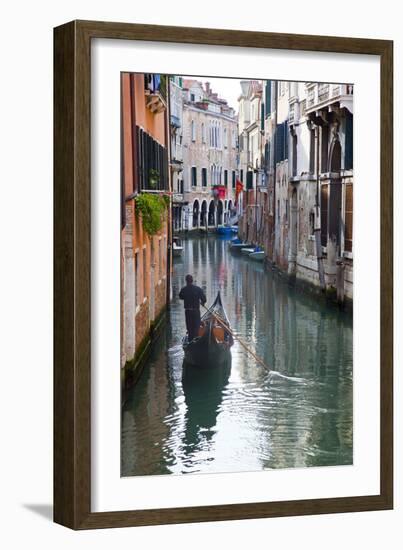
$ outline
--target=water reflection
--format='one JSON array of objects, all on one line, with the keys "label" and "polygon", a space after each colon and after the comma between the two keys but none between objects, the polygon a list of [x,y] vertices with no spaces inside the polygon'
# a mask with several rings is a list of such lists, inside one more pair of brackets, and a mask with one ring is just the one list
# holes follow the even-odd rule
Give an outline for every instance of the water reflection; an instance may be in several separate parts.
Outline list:
[{"label": "water reflection", "polygon": [[[197,467],[200,451],[211,451],[214,445],[213,437],[216,432],[217,419],[223,398],[223,392],[228,383],[231,370],[231,360],[226,364],[222,365],[218,368],[201,369],[188,364],[184,360],[183,367],[182,386],[184,394],[186,407],[185,420],[184,443],[190,462]],[[208,460],[214,460],[214,456],[210,456]]]},{"label": "water reflection", "polygon": [[[122,410],[122,476],[190,472],[217,472],[347,464],[352,464],[352,322],[350,317],[334,308],[327,308],[313,297],[301,293],[267,271],[260,265],[240,256],[232,256],[228,251],[225,240],[211,237],[184,240],[184,257],[174,264],[173,286],[174,298],[167,327],[154,347],[151,358],[140,380],[127,397]],[[236,341],[232,348],[232,365],[223,370],[206,373],[192,372],[184,367],[181,339],[185,331],[183,304],[176,298],[187,272],[192,272],[197,283],[205,288],[209,304],[220,289],[230,322],[237,334],[252,347],[270,368],[270,373],[254,361]]]}]

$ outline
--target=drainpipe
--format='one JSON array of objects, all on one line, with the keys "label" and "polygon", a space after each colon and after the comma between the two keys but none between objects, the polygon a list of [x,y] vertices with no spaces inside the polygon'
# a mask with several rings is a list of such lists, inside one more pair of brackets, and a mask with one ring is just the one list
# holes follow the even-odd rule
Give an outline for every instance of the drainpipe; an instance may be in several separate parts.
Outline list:
[{"label": "drainpipe", "polygon": [[277,121],[278,99],[278,83],[276,80],[274,83],[274,101],[275,113],[273,119],[274,132],[273,135],[273,150],[272,154],[273,158],[273,216],[272,239],[272,262],[275,263],[275,256],[276,258],[275,249],[276,223],[276,152],[277,130]]},{"label": "drainpipe", "polygon": [[321,290],[325,291],[326,288],[323,261],[323,257],[321,239],[321,226],[320,217],[319,194],[319,128],[317,125],[315,129],[316,147],[316,189],[315,212],[315,225],[314,230],[318,267],[319,281]]},{"label": "drainpipe", "polygon": [[166,302],[168,306],[172,296],[171,280],[172,258],[173,221],[172,210],[173,206],[172,193],[172,181],[171,164],[172,156],[171,145],[170,122],[171,103],[170,90],[170,76],[166,74],[166,95],[167,105],[165,121],[165,136],[167,151],[167,169],[169,200],[169,206],[167,210],[167,262],[166,277],[167,275]]}]

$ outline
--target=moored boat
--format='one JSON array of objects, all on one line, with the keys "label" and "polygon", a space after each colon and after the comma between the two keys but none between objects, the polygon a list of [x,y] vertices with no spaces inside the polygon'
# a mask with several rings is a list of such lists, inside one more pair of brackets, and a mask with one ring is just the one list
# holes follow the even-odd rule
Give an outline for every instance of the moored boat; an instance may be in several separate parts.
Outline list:
[{"label": "moored boat", "polygon": [[255,252],[255,248],[251,247],[242,247],[241,249],[241,253],[244,255],[248,256],[252,253]]},{"label": "moored boat", "polygon": [[249,246],[248,243],[245,243],[243,242],[239,239],[236,240],[239,242],[233,241],[231,241],[229,245],[231,252],[241,252],[242,248],[248,247]]},{"label": "moored boat", "polygon": [[249,254],[249,258],[255,261],[259,261],[260,262],[264,260],[265,256],[265,255],[264,251],[260,250],[261,251],[256,251]]},{"label": "moored boat", "polygon": [[230,354],[230,349],[233,344],[233,339],[231,334],[225,327],[230,328],[230,324],[221,300],[220,292],[218,292],[216,299],[209,309],[202,317],[198,336],[189,342],[187,334],[184,338],[182,343],[185,355],[185,360],[188,364],[205,368],[218,366],[228,362]]},{"label": "moored boat", "polygon": [[216,228],[216,232],[220,235],[228,235],[232,233],[232,231],[231,226],[221,225]]},{"label": "moored boat", "polygon": [[181,241],[178,237],[174,237],[173,240],[173,248],[172,246],[173,255],[174,257],[178,257],[182,255],[183,249],[183,247]]}]

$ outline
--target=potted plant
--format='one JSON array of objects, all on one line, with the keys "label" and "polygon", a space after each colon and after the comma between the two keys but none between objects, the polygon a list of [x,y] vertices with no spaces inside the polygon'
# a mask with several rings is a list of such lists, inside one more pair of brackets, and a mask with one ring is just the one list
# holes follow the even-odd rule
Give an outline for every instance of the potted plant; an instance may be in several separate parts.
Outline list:
[{"label": "potted plant", "polygon": [[149,172],[149,186],[151,189],[155,189],[159,181],[160,175],[158,170],[154,169],[150,169]]}]

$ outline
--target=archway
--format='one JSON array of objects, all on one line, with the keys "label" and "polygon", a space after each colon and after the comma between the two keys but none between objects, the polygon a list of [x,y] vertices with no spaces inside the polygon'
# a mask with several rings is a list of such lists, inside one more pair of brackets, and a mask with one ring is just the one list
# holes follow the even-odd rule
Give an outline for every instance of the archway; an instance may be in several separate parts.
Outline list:
[{"label": "archway", "polygon": [[215,224],[215,208],[214,201],[212,200],[209,205],[208,216],[208,225],[210,226],[214,226]]},{"label": "archway", "polygon": [[228,203],[228,222],[231,223],[232,223],[232,219],[234,216],[233,207],[232,200],[229,200]]},{"label": "archway", "polygon": [[199,217],[199,201],[196,199],[193,204],[193,228],[198,227]]},{"label": "archway", "polygon": [[296,270],[296,264],[298,241],[298,195],[297,190],[295,187],[292,192],[291,200],[290,217],[290,244],[289,267],[289,273],[294,274]]},{"label": "archway", "polygon": [[331,145],[329,168],[330,166],[331,178],[329,188],[328,219],[328,239],[336,246],[337,254],[340,253],[341,214],[342,200],[342,185],[340,176],[342,152],[340,142],[336,137]]},{"label": "archway", "polygon": [[200,217],[200,226],[203,227],[206,225],[207,217],[207,201],[205,200],[204,199],[201,206]]},{"label": "archway", "polygon": [[341,147],[340,142],[337,138],[332,145],[330,155],[331,153],[330,160],[330,172],[337,173],[335,172],[340,172],[341,166]]},{"label": "archway", "polygon": [[217,224],[220,225],[223,223],[223,210],[224,210],[223,206],[223,202],[220,200],[218,201],[217,210]]}]

